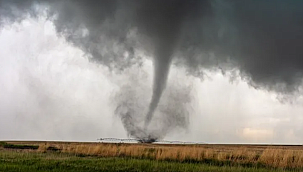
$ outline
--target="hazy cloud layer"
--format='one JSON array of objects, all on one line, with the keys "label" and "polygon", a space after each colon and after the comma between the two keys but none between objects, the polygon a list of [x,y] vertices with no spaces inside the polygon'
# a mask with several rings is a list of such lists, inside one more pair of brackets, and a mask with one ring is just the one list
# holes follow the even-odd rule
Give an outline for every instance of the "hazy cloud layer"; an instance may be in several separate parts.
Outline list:
[{"label": "hazy cloud layer", "polygon": [[157,0],[112,0],[98,1],[94,0],[80,1],[66,0],[68,1],[48,0],[39,1],[31,0],[22,1],[16,0],[0,0],[0,11],[2,27],[13,21],[19,21],[28,16],[48,16],[54,23],[57,32],[65,37],[67,41],[80,48],[85,52],[87,56],[115,70],[124,69],[135,64],[142,64],[144,57],[152,57],[154,65],[154,72],[153,93],[149,109],[142,114],[147,113],[146,121],[147,125],[156,109],[165,88],[172,60],[181,66],[186,66],[188,71],[194,75],[203,76],[204,69],[219,69],[223,71],[240,71],[239,74],[246,82],[255,87],[294,95],[301,90],[303,70],[303,10],[301,1],[289,1],[251,0],[243,1],[203,0],[199,1],[191,0],[169,0],[165,1]]},{"label": "hazy cloud layer", "polygon": [[[80,140],[85,141],[94,141],[99,137],[112,137],[125,138],[127,135],[119,117],[114,115],[115,105],[112,100],[115,95],[120,94],[119,89],[124,85],[133,86],[136,90],[135,94],[143,97],[141,102],[147,104],[150,99],[152,87],[152,66],[151,61],[144,62],[142,67],[135,66],[120,74],[110,74],[105,67],[89,62],[85,57],[85,53],[67,43],[63,38],[56,35],[53,23],[43,19],[25,19],[21,25],[15,24],[2,29],[0,35],[0,62],[0,117],[0,139]],[[188,92],[182,88],[190,88],[191,95],[188,110],[190,114],[185,133],[182,127],[170,132],[164,137],[167,140],[202,141],[212,143],[302,143],[302,125],[303,120],[302,113],[302,99],[296,104],[280,104],[275,94],[253,89],[242,81],[236,81],[232,83],[220,73],[206,72],[204,81],[186,76],[185,69],[172,67],[168,82],[168,87],[163,96],[163,106],[169,99],[182,103],[177,97],[170,97],[169,95],[181,95],[169,93],[169,91],[180,90],[180,94]],[[177,86],[170,86],[176,82]]]}]

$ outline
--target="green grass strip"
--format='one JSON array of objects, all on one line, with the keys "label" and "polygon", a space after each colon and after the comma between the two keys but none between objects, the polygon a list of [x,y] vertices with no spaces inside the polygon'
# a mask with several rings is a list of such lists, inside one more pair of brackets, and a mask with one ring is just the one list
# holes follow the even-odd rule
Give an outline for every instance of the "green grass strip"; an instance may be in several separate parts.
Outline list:
[{"label": "green grass strip", "polygon": [[277,169],[259,168],[236,166],[218,166],[210,164],[200,163],[184,163],[161,161],[143,159],[121,158],[80,157],[74,155],[51,152],[46,153],[28,152],[18,152],[14,151],[0,150],[0,172],[48,172],[98,172],[102,171],[113,172],[122,172],[126,171],[131,172],[139,172],[143,171],[150,172],[163,172],[167,171],[182,172],[198,172],[202,171],[209,172],[250,172],[285,171],[287,170]]}]

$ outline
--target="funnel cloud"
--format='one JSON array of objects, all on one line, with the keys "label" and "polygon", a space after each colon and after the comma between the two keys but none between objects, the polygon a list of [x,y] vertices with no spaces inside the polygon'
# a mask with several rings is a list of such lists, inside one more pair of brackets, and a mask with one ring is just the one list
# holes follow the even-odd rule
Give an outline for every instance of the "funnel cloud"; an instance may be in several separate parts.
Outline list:
[{"label": "funnel cloud", "polygon": [[[104,65],[115,71],[122,71],[136,64],[142,63],[142,57],[152,58],[154,69],[154,75],[152,93],[149,105],[145,104],[148,108],[141,107],[140,118],[144,116],[143,124],[146,128],[152,121],[164,94],[170,69],[172,63],[186,67],[189,73],[202,78],[204,69],[218,69],[224,73],[230,71],[239,70],[239,76],[253,87],[275,92],[285,95],[294,95],[302,90],[303,64],[303,1],[265,0],[250,0],[242,1],[220,0],[106,0],[99,1],[95,0],[78,1],[74,0],[61,1],[57,0],[0,0],[0,13],[2,26],[15,21],[19,21],[29,16],[39,17],[39,15],[45,15],[54,22],[57,32],[69,41],[87,53],[87,57]],[[117,112],[121,117],[124,126],[138,126],[134,124],[139,117],[134,117],[134,109],[126,108],[125,112]],[[115,99],[118,107],[131,107],[122,105],[124,101]],[[127,129],[131,136],[140,137],[131,130],[142,130],[140,129]]]}]

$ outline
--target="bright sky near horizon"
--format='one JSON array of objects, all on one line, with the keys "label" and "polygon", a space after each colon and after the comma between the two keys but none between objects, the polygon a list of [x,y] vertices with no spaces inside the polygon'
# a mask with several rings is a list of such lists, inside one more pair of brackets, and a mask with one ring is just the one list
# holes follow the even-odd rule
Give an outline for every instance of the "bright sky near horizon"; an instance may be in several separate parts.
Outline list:
[{"label": "bright sky near horizon", "polygon": [[[111,97],[122,83],[129,82],[128,76],[139,77],[139,86],[152,91],[152,62],[147,58],[142,67],[134,67],[121,74],[111,74],[105,67],[88,61],[84,52],[68,43],[64,38],[57,35],[53,23],[43,18],[36,19],[28,18],[19,24],[5,25],[0,31],[0,140],[63,140],[94,141],[101,137],[111,137],[126,138],[127,136],[119,118],[114,115],[114,108],[111,102]],[[279,102],[274,93],[261,90],[256,90],[240,79],[232,82],[220,73],[208,71],[207,77],[202,80],[187,75],[183,69],[176,67],[172,67],[168,82],[174,84],[192,83],[194,99],[192,103],[193,111],[190,117],[190,123],[188,131],[177,131],[166,136],[165,140],[197,141],[211,143],[270,143],[299,144],[303,143],[303,113],[302,99],[298,99],[296,103],[291,104]],[[140,74],[149,76],[144,80],[140,80]]]}]

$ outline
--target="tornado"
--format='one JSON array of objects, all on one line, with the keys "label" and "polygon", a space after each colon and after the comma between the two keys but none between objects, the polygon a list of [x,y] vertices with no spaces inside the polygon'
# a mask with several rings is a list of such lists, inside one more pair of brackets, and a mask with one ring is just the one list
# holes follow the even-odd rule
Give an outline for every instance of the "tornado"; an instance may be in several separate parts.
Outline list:
[{"label": "tornado", "polygon": [[162,94],[165,89],[173,56],[179,39],[180,39],[180,31],[182,30],[182,26],[186,18],[190,13],[197,5],[197,1],[172,0],[162,1],[157,0],[155,1],[143,1],[143,3],[137,11],[138,19],[137,18],[139,32],[148,37],[154,50],[153,55],[154,74],[153,83],[153,91],[151,100],[147,114],[145,119],[144,128],[146,129],[151,121],[154,113],[156,109],[161,98]]},{"label": "tornado", "polygon": [[153,116],[154,111],[155,111],[160,100],[162,94],[166,86],[167,79],[169,72],[171,62],[172,58],[172,52],[171,48],[172,46],[172,42],[169,47],[164,45],[161,47],[159,47],[158,52],[155,57],[154,62],[154,75],[153,92],[152,96],[147,115],[146,116],[144,127],[146,129],[151,120]]}]

